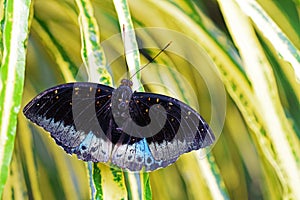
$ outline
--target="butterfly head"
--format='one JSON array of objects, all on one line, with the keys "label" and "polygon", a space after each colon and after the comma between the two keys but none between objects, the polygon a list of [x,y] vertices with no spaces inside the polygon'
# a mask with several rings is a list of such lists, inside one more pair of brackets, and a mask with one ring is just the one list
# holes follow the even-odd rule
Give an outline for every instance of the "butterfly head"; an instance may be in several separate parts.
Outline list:
[{"label": "butterfly head", "polygon": [[127,86],[131,88],[133,84],[131,80],[127,79],[122,79],[121,81],[121,85],[119,86]]}]

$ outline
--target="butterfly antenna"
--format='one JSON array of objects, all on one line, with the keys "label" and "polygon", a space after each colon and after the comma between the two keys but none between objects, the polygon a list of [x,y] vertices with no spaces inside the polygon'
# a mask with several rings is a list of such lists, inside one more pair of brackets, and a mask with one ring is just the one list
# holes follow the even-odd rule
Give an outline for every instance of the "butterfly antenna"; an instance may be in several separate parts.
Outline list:
[{"label": "butterfly antenna", "polygon": [[165,46],[165,47],[158,52],[153,58],[152,57],[150,61],[149,59],[149,62],[133,74],[129,79],[130,81],[134,75],[135,76],[138,72],[139,72],[149,65],[151,63],[164,51],[171,45],[172,41],[171,41],[166,45]]},{"label": "butterfly antenna", "polygon": [[[124,23],[122,27],[123,31],[123,40],[124,44],[123,47],[124,45],[124,50],[125,64],[127,69],[129,69],[127,62],[126,55],[126,39],[125,35],[126,37],[125,32],[125,25]],[[129,79],[129,74],[127,71],[127,79]]]}]

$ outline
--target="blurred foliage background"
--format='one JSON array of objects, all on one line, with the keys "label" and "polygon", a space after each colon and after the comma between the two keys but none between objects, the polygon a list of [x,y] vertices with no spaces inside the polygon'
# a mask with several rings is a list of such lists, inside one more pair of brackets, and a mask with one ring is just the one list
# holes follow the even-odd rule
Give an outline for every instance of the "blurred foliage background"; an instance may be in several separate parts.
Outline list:
[{"label": "blurred foliage background", "polygon": [[[0,157],[1,175],[0,196],[5,199],[90,199],[93,194],[92,181],[96,182],[96,190],[102,194],[98,198],[109,199],[151,199],[151,194],[153,199],[300,199],[299,189],[300,179],[299,141],[300,133],[300,89],[299,85],[300,75],[300,24],[299,20],[300,0],[219,0],[215,1],[195,0],[176,1],[160,0],[127,1],[140,50],[141,65],[144,65],[164,47],[168,42],[172,41],[171,46],[143,71],[140,79],[144,86],[145,90],[177,97],[195,108],[211,125],[217,136],[214,146],[207,151],[208,155],[204,158],[205,152],[195,152],[183,155],[176,163],[163,169],[133,177],[130,173],[115,172],[104,164],[94,165],[100,172],[89,170],[87,164],[73,156],[67,155],[50,137],[48,133],[27,121],[21,112],[17,114],[32,98],[45,89],[58,84],[78,80],[86,80],[80,71],[83,67],[85,57],[82,51],[84,44],[84,30],[96,30],[97,39],[91,37],[86,40],[95,41],[100,40],[112,78],[115,88],[128,71],[124,57],[124,47],[120,33],[120,13],[116,13],[116,7],[126,5],[126,1],[93,0],[79,1],[65,0],[61,1],[49,0],[22,1],[2,0],[0,9],[1,23],[1,58]],[[11,101],[17,104],[16,110],[6,112],[5,107],[9,92],[13,93]],[[10,55],[15,55],[19,61],[26,55],[26,62],[10,65],[9,60],[15,59]],[[91,20],[96,19],[95,24],[86,24],[79,19],[80,14]],[[14,43],[6,43],[16,37],[21,41],[19,47]],[[89,173],[99,173],[101,181],[97,183],[95,174],[91,180]],[[9,25],[18,22],[24,26],[23,30]],[[20,90],[10,90],[11,79],[16,83],[12,87]],[[17,76],[12,76],[9,69],[15,70]],[[95,71],[100,81],[102,73]],[[17,123],[7,123],[12,122],[17,116]],[[90,9],[80,10],[91,5]]]}]

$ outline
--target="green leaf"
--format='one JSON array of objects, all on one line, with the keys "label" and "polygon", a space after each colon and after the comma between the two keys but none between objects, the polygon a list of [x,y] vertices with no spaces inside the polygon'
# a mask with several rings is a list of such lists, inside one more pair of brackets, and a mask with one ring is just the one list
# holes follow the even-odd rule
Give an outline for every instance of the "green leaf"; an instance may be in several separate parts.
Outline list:
[{"label": "green leaf", "polygon": [[0,86],[0,147],[1,148],[0,155],[0,196],[2,196],[2,192],[9,172],[8,169],[11,159],[14,145],[17,121],[17,115],[20,109],[24,81],[24,77],[26,53],[26,46],[28,35],[29,25],[30,7],[31,1],[29,0],[24,1],[12,0],[7,0],[3,2],[4,4],[4,12],[1,29],[3,26],[1,42],[2,40],[2,54],[3,56],[1,62],[0,75],[1,79]]},{"label": "green leaf", "polygon": [[[93,15],[93,11],[92,6],[89,0],[76,0],[77,5],[79,9],[79,25],[81,32],[82,49],[81,52],[84,64],[88,72],[89,81],[96,82],[100,82],[100,83],[112,86],[113,84],[109,68],[107,66],[104,52],[100,45],[100,35],[98,31],[99,29],[96,20]],[[99,78],[100,75],[100,80]]]},{"label": "green leaf", "polygon": [[[296,135],[291,126],[285,114],[281,104],[277,89],[274,74],[270,65],[255,34],[255,32],[249,21],[236,4],[232,1],[219,1],[232,36],[243,60],[246,72],[251,82],[253,91],[252,97],[256,102],[256,108],[252,105],[257,115],[261,116],[259,123],[265,127],[264,136],[259,136],[261,140],[259,142],[262,147],[266,157],[273,166],[282,185],[283,189],[283,198],[300,198],[300,193],[296,185],[300,185],[299,160],[300,153],[299,143],[295,141]],[[253,1],[237,1],[244,12],[258,11],[250,16],[253,18],[260,17],[260,21],[267,22],[260,25],[261,30],[266,30],[271,27],[267,25],[271,20],[266,15],[262,18],[263,12]],[[275,35],[268,35],[272,40],[272,44],[276,44],[280,43],[284,44],[288,43],[285,37],[277,30],[277,35],[282,37],[272,37]],[[297,68],[298,55],[290,52],[288,52],[290,58],[296,62],[291,63]],[[269,146],[265,145],[264,139],[267,139],[273,144]],[[277,50],[279,49],[274,45]]]},{"label": "green leaf", "polygon": [[[137,44],[136,38],[132,21],[131,22],[131,17],[128,5],[126,0],[114,0],[114,4],[118,15],[119,23],[120,27],[122,31],[122,35],[125,52],[126,59],[128,67],[129,72],[128,73],[133,83],[133,87],[140,91],[144,91],[143,85],[141,83],[141,76],[139,70],[141,65],[140,62],[139,48]],[[128,194],[129,199],[148,199],[152,197],[151,192],[149,181],[149,175],[146,173],[132,173],[124,172],[125,180],[127,188]]]},{"label": "green leaf", "polygon": [[94,163],[93,166],[93,174],[92,174],[96,192],[93,197],[93,199],[100,199],[126,199],[127,197],[127,191],[125,185],[123,172],[117,168],[109,167],[108,166],[101,163]]},{"label": "green leaf", "polygon": [[[104,52],[100,45],[100,35],[98,31],[98,27],[95,19],[93,15],[93,10],[90,1],[77,0],[76,2],[80,12],[79,15],[79,22],[81,33],[82,49],[81,53],[84,64],[88,72],[88,76],[90,81],[95,82],[100,82],[100,83],[112,86],[113,83],[112,78],[109,72],[110,71],[106,63]],[[125,199],[127,195],[122,172],[115,169],[102,164],[93,163],[94,170],[92,170],[91,163],[88,171],[92,171],[90,177],[90,181],[91,193],[93,199]],[[95,187],[95,193],[93,192]]]}]

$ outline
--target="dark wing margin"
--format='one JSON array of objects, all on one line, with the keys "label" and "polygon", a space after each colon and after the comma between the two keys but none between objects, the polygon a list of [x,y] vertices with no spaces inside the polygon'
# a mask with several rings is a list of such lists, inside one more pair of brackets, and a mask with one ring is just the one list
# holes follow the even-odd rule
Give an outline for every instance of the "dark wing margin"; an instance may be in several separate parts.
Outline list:
[{"label": "dark wing margin", "polygon": [[156,118],[150,119],[149,112],[151,107],[156,108],[162,106],[167,114],[167,118],[164,122],[157,120],[156,123],[163,127],[159,132],[152,136],[145,138],[148,145],[151,157],[146,151],[144,158],[145,166],[145,171],[151,171],[157,168],[164,167],[175,162],[181,154],[207,147],[213,143],[215,139],[214,135],[208,124],[206,122],[194,109],[182,102],[174,98],[158,94],[148,93],[143,93],[135,92],[132,97],[132,110],[135,110],[131,114],[132,119],[138,124],[144,126],[152,120],[156,120],[161,115],[160,110],[155,114]]},{"label": "dark wing margin", "polygon": [[78,158],[86,161],[103,162],[107,162],[111,153],[111,143],[105,134],[109,131],[109,119],[105,118],[110,115],[110,99],[114,88],[100,84],[84,82],[77,82],[59,85],[46,90],[38,95],[33,99],[24,107],[23,112],[26,117],[33,122],[42,127],[47,131],[51,133],[51,137],[69,154],[77,154]]}]

